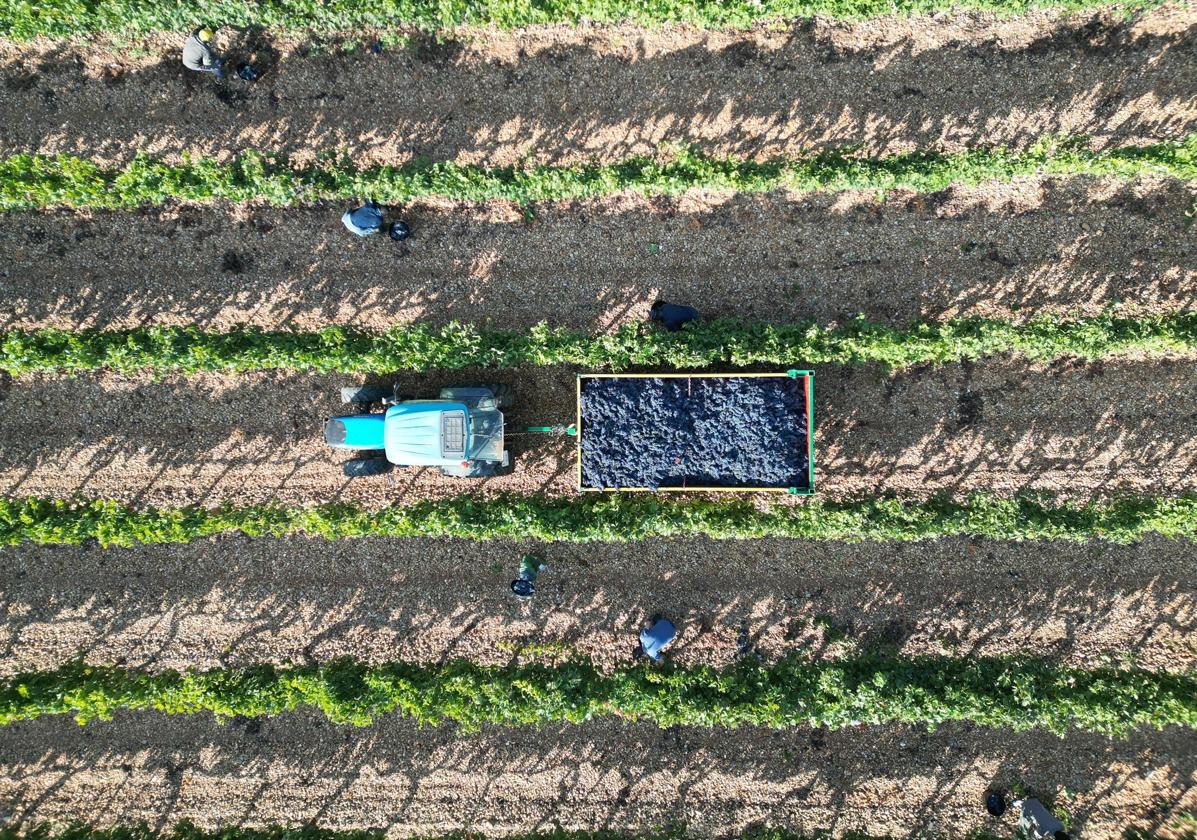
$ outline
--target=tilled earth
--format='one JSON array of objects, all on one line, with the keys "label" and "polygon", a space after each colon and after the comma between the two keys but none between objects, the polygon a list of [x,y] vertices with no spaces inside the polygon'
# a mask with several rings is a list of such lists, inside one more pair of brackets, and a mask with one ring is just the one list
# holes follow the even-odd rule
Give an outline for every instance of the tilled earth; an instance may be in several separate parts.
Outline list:
[{"label": "tilled earth", "polygon": [[[1195,186],[1151,176],[1135,180],[1039,177],[937,193],[633,196],[519,207],[424,200],[403,209],[416,234],[404,247],[345,235],[334,204],[295,208],[170,203],[133,212],[59,211],[0,214],[0,328],[183,324],[312,328],[458,320],[492,328],[524,328],[540,320],[594,331],[641,319],[658,296],[693,304],[712,317],[839,323],[859,312],[888,323],[953,316],[1175,312],[1197,306],[1197,242],[1185,222]],[[1179,138],[1197,128],[1197,5],[1171,2],[1128,21],[1113,13],[943,16],[723,33],[680,28],[535,27],[510,34],[464,28],[442,43],[413,33],[408,47],[333,56],[288,37],[258,43],[264,79],[252,87],[185,74],[178,62],[178,37],[0,45],[0,154],[65,151],[116,164],[138,153],[231,155],[246,149],[287,152],[300,161],[339,146],[361,164],[406,162],[420,156],[488,165],[606,162],[676,144],[761,160],[853,143],[869,154],[1031,144],[1047,134],[1088,134],[1096,150]],[[1197,668],[1197,559],[1192,545],[1151,538],[1129,547],[952,539],[914,544],[680,540],[589,546],[501,541],[228,539],[123,550],[22,545],[0,551],[0,676],[85,661],[154,669],[358,659],[434,663],[458,657],[489,664],[585,657],[605,669],[627,664],[635,626],[657,610],[678,621],[677,662],[724,666],[741,656],[833,658],[881,646],[912,654],[1041,656],[1071,667],[1130,665],[1177,672]],[[385,827],[396,838],[470,829],[498,836],[549,828],[643,831],[679,821],[708,837],[773,823],[803,833],[927,836],[1012,833],[980,807],[988,787],[1019,784],[1067,809],[1080,836],[1111,839],[1197,809],[1197,732],[1141,730],[1125,740],[947,725],[932,733],[902,725],[810,730],[660,728],[618,719],[538,729],[421,728],[395,716],[363,729],[337,727],[308,711],[261,720],[128,713],[81,728],[60,716],[0,727],[0,823],[307,825],[336,829]],[[152,377],[101,373],[0,379],[0,493],[106,496],[137,504],[357,501],[375,507],[468,492],[573,493],[575,440],[520,434],[522,427],[575,419],[574,369],[531,368],[399,376],[407,393],[484,380],[514,383],[519,403],[508,419],[515,474],[472,484],[417,470],[348,482],[319,434],[347,377],[276,373]],[[1051,490],[1079,500],[1117,491],[1195,492],[1197,386],[1184,359],[1038,363],[1002,358],[893,372],[874,366],[816,365],[816,457],[821,495]],[[549,564],[530,603],[507,592],[520,554],[532,551]]]},{"label": "tilled earth", "polygon": [[[348,656],[371,664],[399,660],[430,664],[461,658],[492,665],[584,657],[603,669],[630,665],[636,628],[655,612],[670,616],[680,629],[669,658],[685,666],[728,666],[744,655],[771,662],[786,656],[836,658],[861,649],[891,648],[904,655],[1035,656],[1082,668],[1129,665],[1156,670],[1187,671],[1197,666],[1197,549],[1156,537],[1128,547],[1037,542],[1020,544],[954,539],[912,544],[842,544],[785,540],[736,541],[658,540],[601,546],[413,539],[266,539],[226,538],[185,545],[102,550],[97,547],[26,547],[0,549],[0,675],[53,669],[82,656],[86,662],[156,670],[322,662]],[[523,553],[532,552],[547,564],[532,600],[520,601],[507,590]]]},{"label": "tilled earth", "polygon": [[[354,378],[280,373],[164,377],[87,374],[68,379],[40,375],[17,379],[0,392],[0,491],[10,495],[99,496],[146,504],[357,501],[372,506],[458,495],[466,491],[571,494],[577,481],[576,438],[523,433],[525,426],[573,422],[576,411],[575,369],[556,367],[472,371],[398,376],[405,394],[434,395],[441,386],[496,381],[514,383],[518,401],[506,420],[516,470],[509,476],[476,481],[448,478],[431,469],[401,469],[385,477],[345,479],[338,455],[322,442],[321,419],[344,411],[337,388]],[[1066,360],[1046,365],[998,357],[978,364],[953,364],[892,372],[878,366],[816,366],[816,487],[828,499],[891,491],[916,498],[938,493],[1053,491],[1078,500],[1122,490],[1167,495],[1197,490],[1197,442],[1191,433],[1197,417],[1197,385],[1188,362],[1122,359],[1086,364]]]},{"label": "tilled earth", "polygon": [[796,727],[789,730],[660,728],[647,724],[604,719],[577,726],[485,730],[464,738],[451,727],[421,728],[396,716],[362,729],[332,726],[316,714],[307,712],[220,725],[207,716],[165,717],[155,713],[119,714],[113,722],[79,728],[67,717],[48,717],[0,728],[0,819],[30,825],[41,821],[140,822],[165,827],[185,818],[202,826],[318,823],[329,829],[387,828],[396,836],[431,836],[466,829],[497,835],[561,828],[642,831],[681,821],[705,837],[731,834],[762,823],[783,824],[800,833],[863,831],[873,836],[1010,834],[1014,822],[989,819],[982,804],[987,788],[1021,783],[1045,800],[1055,800],[1068,810],[1081,837],[1120,838],[1128,827],[1149,828],[1167,820],[1169,811],[1197,805],[1197,735],[1190,730],[1141,731],[1122,741],[1074,732],[1062,740],[1044,732],[1000,732],[963,724],[945,725],[932,734],[904,725],[859,727],[833,732]]},{"label": "tilled earth", "polygon": [[1153,177],[1138,180],[1027,178],[1014,183],[952,188],[933,195],[897,193],[880,203],[873,193],[732,195],[693,193],[674,199],[622,195],[600,200],[543,204],[531,223],[511,204],[468,205],[422,200],[403,210],[415,234],[402,248],[382,237],[358,240],[340,226],[341,205],[282,209],[259,206],[168,206],[129,212],[65,211],[0,214],[2,327],[123,328],[151,324],[191,324],[220,329],[239,324],[314,329],[333,323],[383,329],[401,322],[457,320],[495,329],[525,328],[540,321],[599,331],[644,318],[657,297],[694,304],[707,316],[773,322],[841,322],[860,313],[887,324],[970,315],[1023,319],[1038,314],[1093,315],[1118,304],[1125,313],[1161,313],[1197,306],[1197,244],[1185,214],[1193,202],[1193,185]]},{"label": "tilled earth", "polygon": [[1114,13],[1064,20],[1045,15],[1014,27],[981,19],[919,22],[929,32],[913,36],[910,23],[876,24],[857,36],[831,27],[760,28],[746,33],[717,33],[685,28],[542,27],[511,34],[470,31],[443,43],[418,36],[407,49],[320,56],[289,43],[259,44],[263,79],[253,86],[186,73],[178,60],[182,37],[113,49],[101,41],[0,46],[0,154],[75,152],[103,161],[125,161],[140,151],[178,156],[184,151],[221,156],[246,147],[310,157],[319,149],[345,148],[361,163],[399,163],[418,156],[495,165],[613,160],[632,154],[653,154],[661,144],[691,144],[707,152],[764,158],[850,144],[872,153],[1003,144],[1026,146],[1047,134],[1090,134],[1096,147],[1121,146],[1183,136],[1197,126],[1197,63],[1193,62],[1197,9],[1175,3],[1128,21]]}]

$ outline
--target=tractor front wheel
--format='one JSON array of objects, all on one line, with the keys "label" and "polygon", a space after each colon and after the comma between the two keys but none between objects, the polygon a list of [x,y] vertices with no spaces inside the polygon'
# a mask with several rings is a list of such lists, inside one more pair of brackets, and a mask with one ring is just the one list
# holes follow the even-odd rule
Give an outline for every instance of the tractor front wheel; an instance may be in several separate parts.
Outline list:
[{"label": "tractor front wheel", "polygon": [[384,457],[374,457],[350,460],[343,464],[343,472],[346,477],[351,478],[372,476],[384,474],[391,470],[392,464]]}]

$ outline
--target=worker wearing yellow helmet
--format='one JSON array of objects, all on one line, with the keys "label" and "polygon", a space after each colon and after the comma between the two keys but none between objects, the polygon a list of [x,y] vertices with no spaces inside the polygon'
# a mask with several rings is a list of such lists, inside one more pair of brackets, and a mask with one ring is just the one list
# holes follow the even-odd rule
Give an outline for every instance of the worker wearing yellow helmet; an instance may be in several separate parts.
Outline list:
[{"label": "worker wearing yellow helmet", "polygon": [[212,73],[220,79],[224,74],[222,62],[208,45],[214,34],[208,27],[201,27],[190,34],[184,43],[182,59],[185,67],[198,72]]}]

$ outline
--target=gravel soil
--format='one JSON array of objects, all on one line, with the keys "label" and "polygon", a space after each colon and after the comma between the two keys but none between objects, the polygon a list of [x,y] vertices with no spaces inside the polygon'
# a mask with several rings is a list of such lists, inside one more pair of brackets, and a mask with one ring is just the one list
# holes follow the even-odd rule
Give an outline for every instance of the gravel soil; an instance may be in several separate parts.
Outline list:
[{"label": "gravel soil", "polygon": [[79,728],[68,718],[45,718],[0,728],[0,820],[21,825],[79,820],[98,825],[141,821],[160,828],[185,818],[202,826],[318,823],[329,829],[387,828],[394,836],[433,836],[466,829],[497,835],[561,828],[642,831],[681,821],[700,836],[718,836],[763,823],[784,825],[804,834],[865,832],[873,836],[963,836],[981,830],[1000,836],[1013,832],[1013,813],[1000,822],[989,819],[982,804],[988,787],[1020,783],[1043,799],[1065,803],[1080,836],[1097,840],[1120,837],[1128,826],[1151,827],[1197,802],[1197,734],[1190,730],[1145,731],[1117,741],[1075,732],[1063,740],[1041,732],[998,732],[964,724],[943,726],[933,734],[899,724],[837,731],[669,728],[606,719],[578,726],[486,730],[464,738],[451,727],[421,728],[395,717],[361,730],[334,726],[310,712],[222,725],[205,716],[183,717],[122,713],[113,721]]},{"label": "gravel soil", "polygon": [[[635,630],[654,612],[671,616],[681,631],[669,657],[682,665],[728,666],[743,654],[773,662],[785,656],[833,659],[857,650],[891,647],[906,655],[1035,656],[1082,668],[1122,665],[1181,672],[1197,668],[1197,547],[1156,538],[1128,547],[1035,542],[1023,544],[947,539],[913,545],[793,541],[649,540],[632,545],[580,546],[568,544],[362,539],[352,540],[223,538],[186,545],[115,549],[22,546],[0,549],[0,676],[56,668],[82,655],[87,662],[158,670],[327,661],[346,656],[372,663],[400,660],[432,664],[460,657],[491,665],[585,657],[603,669],[631,665]],[[507,590],[523,553],[533,553],[547,564],[530,601],[519,601]]]},{"label": "gravel soil", "polygon": [[[525,368],[511,371],[469,371],[400,377],[405,394],[434,394],[443,385],[498,381],[515,385],[517,406],[508,414],[508,440],[517,464],[512,475],[478,481],[447,478],[435,470],[399,469],[388,477],[345,479],[340,456],[325,446],[321,433],[322,418],[343,412],[337,388],[353,378],[275,373],[154,378],[88,374],[69,379],[41,375],[17,379],[0,392],[0,493],[63,496],[83,493],[145,504],[356,501],[369,505],[396,504],[472,491],[571,494],[576,481],[576,439],[521,433],[525,426],[574,422],[576,408],[574,369]],[[1086,365],[1067,360],[1047,366],[998,357],[983,364],[954,364],[893,373],[876,366],[816,366],[816,486],[823,497],[838,498],[891,490],[913,498],[939,493],[1054,491],[1077,500],[1119,490],[1168,495],[1197,490],[1197,442],[1191,433],[1197,416],[1197,384],[1189,364],[1177,361],[1121,359]]]},{"label": "gravel soil", "polygon": [[1093,315],[1117,303],[1129,314],[1166,312],[1197,307],[1197,244],[1185,215],[1193,200],[1193,185],[1154,177],[1136,181],[1046,178],[950,189],[934,195],[895,194],[880,203],[873,193],[730,195],[693,193],[671,200],[624,195],[595,201],[540,204],[530,224],[517,207],[500,202],[477,206],[434,201],[416,203],[404,210],[415,232],[403,249],[386,240],[357,240],[342,229],[339,205],[281,210],[254,206],[169,206],[130,212],[69,211],[1,214],[0,327],[125,328],[149,324],[191,324],[220,329],[238,324],[315,329],[334,323],[383,329],[401,322],[457,320],[495,329],[525,328],[542,320],[592,331],[644,319],[657,297],[694,304],[706,315],[772,322],[842,321],[859,313],[888,324],[969,315],[1020,319],[1043,313]]},{"label": "gravel soil", "polygon": [[873,154],[994,144],[1027,145],[1047,134],[1087,134],[1102,148],[1179,137],[1197,127],[1196,9],[1179,3],[1128,21],[1114,14],[1084,16],[1065,23],[1046,15],[1013,30],[977,18],[940,24],[921,20],[928,34],[912,35],[910,23],[874,24],[858,35],[811,25],[737,33],[706,32],[689,28],[546,27],[511,34],[474,31],[443,43],[417,37],[409,49],[347,55],[302,55],[296,44],[262,45],[264,78],[253,86],[186,73],[179,60],[182,39],[115,48],[104,43],[0,45],[0,154],[74,152],[108,162],[129,160],[135,153],[224,155],[247,148],[311,156],[320,149],[345,148],[361,163],[403,162],[418,156],[483,164],[562,163],[654,153],[661,144],[691,144],[708,152],[766,158],[852,143]]}]

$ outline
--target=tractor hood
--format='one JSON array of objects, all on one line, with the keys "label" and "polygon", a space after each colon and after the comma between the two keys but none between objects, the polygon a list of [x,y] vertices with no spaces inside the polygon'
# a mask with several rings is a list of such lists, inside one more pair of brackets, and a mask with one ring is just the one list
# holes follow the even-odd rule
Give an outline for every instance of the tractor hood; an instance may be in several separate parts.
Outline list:
[{"label": "tractor hood", "polygon": [[466,459],[471,429],[468,407],[463,403],[436,401],[411,401],[389,407],[385,415],[384,437],[386,458],[396,465],[426,466],[439,466],[458,463]]}]

